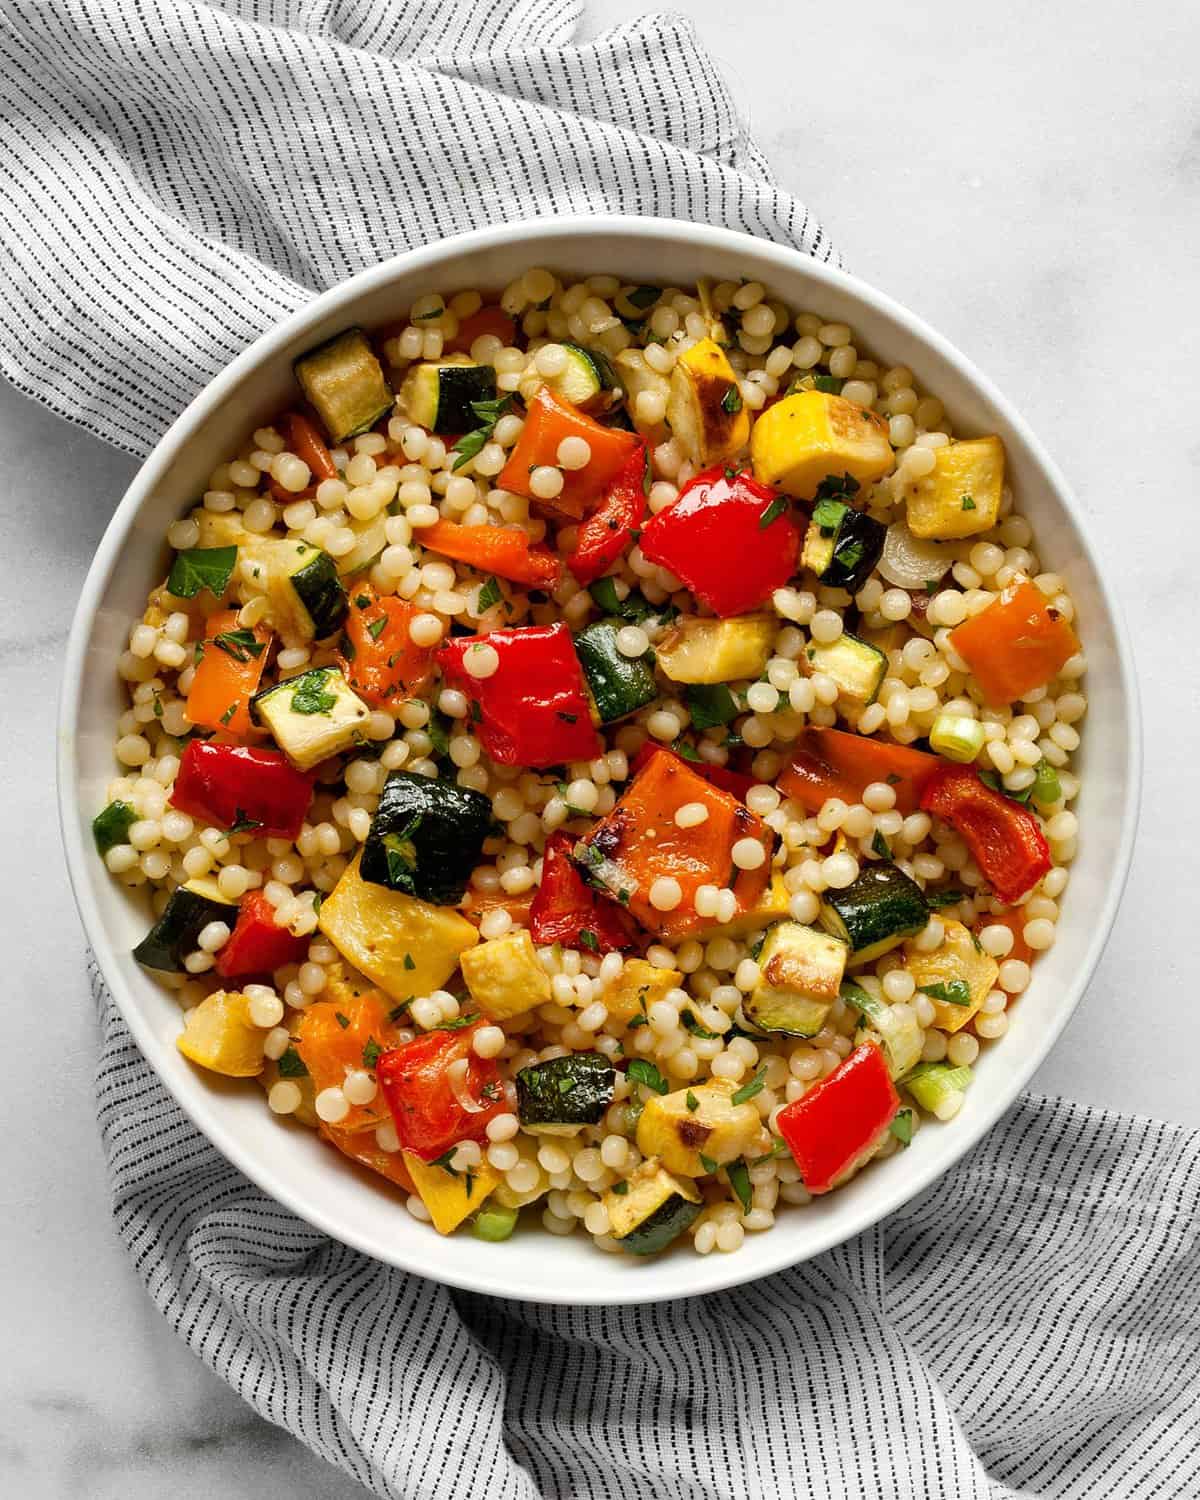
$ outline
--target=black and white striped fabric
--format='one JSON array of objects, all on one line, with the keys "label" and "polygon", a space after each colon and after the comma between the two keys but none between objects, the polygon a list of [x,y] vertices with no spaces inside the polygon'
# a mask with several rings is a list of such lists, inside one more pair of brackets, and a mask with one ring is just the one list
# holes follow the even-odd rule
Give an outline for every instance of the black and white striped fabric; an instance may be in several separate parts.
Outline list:
[{"label": "black and white striped fabric", "polygon": [[[142,1059],[93,966],[102,1037],[97,1093],[118,1229],[155,1304],[190,1346],[259,1412],[380,1496],[501,1500],[735,1497],[1200,1497],[1200,1138],[1181,1129],[1028,1097],[950,1177],[874,1231],[809,1264],[740,1290],[666,1305],[609,1311],[495,1302],[420,1281],[328,1241],[252,1187],[190,1126]],[[743,129],[722,78],[679,18],[650,16],[577,46],[577,0],[0,0],[0,211],[6,256],[0,368],[20,388],[113,443],[143,453],[193,394],[253,337],[320,289],[393,252],[470,226],[534,214],[602,208],[720,222],[833,258],[832,245],[798,202],[778,191]]]}]

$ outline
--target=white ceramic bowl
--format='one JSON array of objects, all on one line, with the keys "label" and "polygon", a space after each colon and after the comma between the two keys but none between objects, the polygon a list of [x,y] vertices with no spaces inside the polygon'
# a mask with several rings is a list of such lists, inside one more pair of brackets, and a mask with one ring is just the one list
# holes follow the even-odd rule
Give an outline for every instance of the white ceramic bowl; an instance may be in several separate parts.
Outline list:
[{"label": "white ceramic bowl", "polygon": [[[1009,1106],[1057,1039],[1093,972],[1114,917],[1129,861],[1138,799],[1140,748],[1137,706],[1127,639],[1065,482],[1021,416],[955,348],[905,310],[863,283],[786,248],[719,229],[653,219],[591,217],[526,222],[473,233],[391,259],[319,297],[253,344],[198,396],[157,445],[116,510],[85,583],[69,641],[60,717],[59,784],[63,835],[77,902],[101,968],[143,1053],[196,1125],[248,1178],[315,1227],[385,1262],[464,1288],[510,1297],[555,1302],[616,1304],[704,1293],[764,1275],[819,1253],[868,1227],[934,1181],[975,1143]],[[293,396],[292,359],[350,324],[385,324],[422,291],[501,287],[534,263],[570,274],[615,273],[632,280],[687,285],[699,277],[759,279],[791,305],[847,322],[874,356],[913,367],[923,388],[942,398],[959,432],[998,432],[1004,440],[1013,487],[1036,532],[1039,556],[1070,583],[1089,662],[1080,842],[1055,947],[1038,961],[1030,989],[1013,1008],[1013,1027],[982,1058],[964,1109],[950,1125],[927,1124],[909,1150],[871,1167],[846,1187],[804,1209],[784,1211],[771,1231],[749,1236],[738,1253],[701,1258],[685,1248],[644,1261],[596,1252],[582,1233],[563,1240],[531,1227],[498,1246],[464,1235],[443,1239],[408,1215],[398,1195],[346,1164],[308,1131],[274,1122],[255,1086],[230,1086],[190,1066],[177,1051],[178,1005],[129,956],[147,926],[144,905],[111,880],[93,849],[89,826],[114,772],[114,725],[123,705],[114,665],[149,588],[165,574],[167,525],[194,502],[214,466]]]}]

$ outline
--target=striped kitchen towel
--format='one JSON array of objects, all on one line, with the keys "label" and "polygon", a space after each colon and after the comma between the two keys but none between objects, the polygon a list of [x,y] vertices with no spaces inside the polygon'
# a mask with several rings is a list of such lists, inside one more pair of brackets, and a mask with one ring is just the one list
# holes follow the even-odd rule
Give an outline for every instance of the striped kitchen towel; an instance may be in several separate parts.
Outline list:
[{"label": "striped kitchen towel", "polygon": [[[381,1497],[562,1497],[1072,1497],[1200,1497],[1200,1256],[1196,1242],[1200,1139],[1181,1129],[1027,1097],[953,1173],[881,1226],[820,1259],[740,1290],[668,1304],[608,1310],[507,1303],[449,1290],[376,1263],[324,1238],[248,1184],[190,1125],[148,1068],[93,969],[102,1036],[97,1093],[118,1229],[155,1303],[186,1342],[255,1408]],[[197,390],[252,338],[322,288],[395,251],[494,220],[597,208],[719,222],[832,258],[831,244],[800,204],[774,187],[719,74],[682,20],[651,15],[579,45],[577,0],[0,0],[0,91],[5,101],[0,198],[7,272],[0,314],[0,368],[18,387],[113,443],[143,453]]]}]

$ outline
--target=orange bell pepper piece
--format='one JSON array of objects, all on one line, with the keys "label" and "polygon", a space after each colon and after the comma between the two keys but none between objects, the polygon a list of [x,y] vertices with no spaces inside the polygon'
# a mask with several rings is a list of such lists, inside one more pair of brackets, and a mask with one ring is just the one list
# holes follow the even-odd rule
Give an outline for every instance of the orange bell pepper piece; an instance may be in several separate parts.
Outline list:
[{"label": "orange bell pepper piece", "polygon": [[249,702],[258,689],[267,659],[273,633],[262,623],[249,630],[237,624],[237,609],[220,610],[208,617],[186,705],[186,712],[193,725],[241,738],[247,737],[252,729],[248,709]]},{"label": "orange bell pepper piece", "polygon": [[318,1127],[320,1136],[345,1156],[384,1177],[410,1194],[416,1190],[405,1164],[402,1151],[386,1152],[378,1146],[373,1132],[362,1131],[350,1132],[322,1124]]},{"label": "orange bell pepper piece", "polygon": [[809,728],[800,735],[789,767],[778,777],[777,784],[781,791],[811,812],[818,813],[825,800],[835,797],[852,804],[859,801],[866,786],[877,781],[892,785],[898,811],[907,815],[917,810],[924,787],[941,763],[937,756],[862,735],[825,728]]},{"label": "orange bell pepper piece", "polygon": [[[302,1012],[294,1034],[296,1049],[309,1072],[316,1094],[332,1087],[341,1087],[350,1071],[374,1072],[377,1059],[383,1052],[397,1045],[397,1032],[384,997],[374,989],[358,996],[314,1003]],[[390,1118],[381,1091],[367,1104],[351,1104],[348,1114],[336,1126],[340,1134],[372,1130]]]},{"label": "orange bell pepper piece", "polygon": [[350,591],[349,605],[337,651],[338,660],[351,687],[371,706],[391,711],[413,697],[431,676],[434,648],[415,645],[409,633],[410,622],[420,611],[408,602],[393,596],[379,597],[371,586],[363,584]]},{"label": "orange bell pepper piece", "polygon": [[484,573],[490,573],[517,583],[550,591],[557,586],[562,572],[558,559],[547,547],[532,545],[527,534],[519,528],[485,525],[462,525],[446,520],[440,520],[431,526],[420,530],[418,540],[426,548],[465,563]]},{"label": "orange bell pepper piece", "polygon": [[1010,585],[989,606],[954,629],[949,638],[951,646],[964,659],[983,690],[987,702],[994,707],[1004,707],[1049,682],[1069,659],[1079,651],[1081,645],[1070,623],[1048,603],[1040,589],[1030,581]]},{"label": "orange bell pepper piece", "polygon": [[[603,426],[543,386],[530,402],[523,430],[496,482],[500,488],[528,497],[546,510],[578,521],[618,474],[642,440],[635,433]],[[563,471],[563,490],[550,501],[537,498],[529,485],[532,469],[543,466],[558,467],[557,450],[564,439],[573,435],[585,439],[591,450],[591,459],[583,469]]]},{"label": "orange bell pepper piece", "polygon": [[306,416],[298,412],[288,412],[283,418],[281,423],[288,446],[288,450],[307,463],[315,482],[339,477],[329,449],[317,428]]}]

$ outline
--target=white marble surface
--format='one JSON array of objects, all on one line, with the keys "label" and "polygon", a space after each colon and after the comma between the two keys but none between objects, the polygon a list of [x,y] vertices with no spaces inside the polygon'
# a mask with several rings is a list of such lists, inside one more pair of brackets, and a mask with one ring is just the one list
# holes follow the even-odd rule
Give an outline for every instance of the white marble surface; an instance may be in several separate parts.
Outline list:
[{"label": "white marble surface", "polygon": [[[1129,891],[1107,954],[1076,1019],[1036,1081],[1041,1090],[1200,1126],[1200,1088],[1186,1009],[1193,1003],[1180,935],[1194,930],[1200,836],[1195,770],[1200,708],[1195,682],[1196,501],[1200,498],[1200,367],[1195,354],[1200,266],[1200,133],[1193,85],[1200,12],[1184,0],[1156,0],[1137,8],[1090,0],[1020,0],[988,8],[929,0],[916,7],[864,0],[849,8],[768,0],[679,0],[723,63],[781,180],[823,216],[853,269],[916,309],[964,348],[1030,416],[1078,490],[1129,614],[1140,666],[1149,753],[1142,828]],[[0,862],[9,961],[0,1137],[5,1143],[0,1244],[0,1492],[34,1500],[283,1495],[333,1500],[362,1492],[256,1418],[172,1336],[149,1306],[111,1231],[90,1086],[96,1043],[79,933],[58,849],[52,783],[54,693],[68,621],[93,545],[134,465],[0,387],[0,493],[10,546],[0,605],[0,776],[6,810]],[[599,0],[588,25],[595,28],[639,13],[637,0]],[[1183,1018],[1183,1045],[1163,1049],[1150,1017]]]}]

